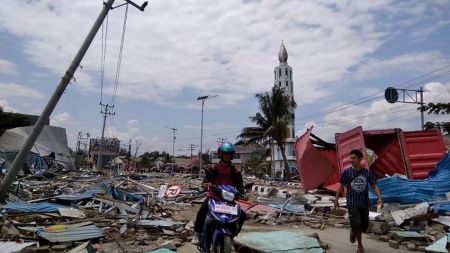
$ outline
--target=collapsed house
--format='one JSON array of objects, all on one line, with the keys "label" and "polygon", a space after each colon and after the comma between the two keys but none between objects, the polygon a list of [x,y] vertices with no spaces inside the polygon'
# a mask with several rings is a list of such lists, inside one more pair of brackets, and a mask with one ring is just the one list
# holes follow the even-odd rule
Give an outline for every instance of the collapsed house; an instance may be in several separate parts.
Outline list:
[{"label": "collapsed house", "polygon": [[[74,169],[74,163],[68,145],[67,137],[65,129],[63,128],[51,126],[44,126],[44,127],[38,138],[34,144],[26,160],[25,167],[32,174],[40,174],[46,171],[51,167],[58,167],[55,169]],[[33,127],[31,125],[26,127],[19,127],[7,130],[0,138],[0,167],[3,170],[7,170],[11,164],[31,132]]]},{"label": "collapsed house", "polygon": [[330,144],[313,135],[312,127],[295,142],[295,149],[297,160],[297,166],[301,179],[302,185],[305,191],[323,187],[330,190],[336,191],[339,186],[340,176],[344,169],[351,166],[350,151],[354,149],[362,150],[363,156],[363,165],[368,166],[374,175],[378,178],[400,174],[410,179],[424,179],[428,177],[428,173],[435,168],[436,164],[445,156],[446,150],[442,136],[439,130],[405,131],[398,129],[375,130],[363,131],[362,127],[358,127],[344,133],[339,133],[335,135],[336,144]]}]

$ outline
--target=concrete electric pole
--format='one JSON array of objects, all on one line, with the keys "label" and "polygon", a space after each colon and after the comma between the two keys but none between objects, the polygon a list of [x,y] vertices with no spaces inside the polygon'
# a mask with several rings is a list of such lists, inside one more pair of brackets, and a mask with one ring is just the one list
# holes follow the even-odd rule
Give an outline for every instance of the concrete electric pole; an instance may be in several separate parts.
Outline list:
[{"label": "concrete electric pole", "polygon": [[109,110],[114,108],[114,105],[112,105],[100,103],[100,106],[102,106],[100,113],[103,114],[103,124],[101,137],[100,146],[97,163],[97,170],[100,170],[102,167],[102,156],[104,140],[104,133],[105,129],[106,119],[108,115],[115,115],[115,112],[113,112],[113,113]]},{"label": "concrete electric pole", "polygon": [[[114,0],[109,0],[103,3],[103,8],[93,25],[78,51],[51,97],[33,128],[33,129],[16,156],[7,173],[0,184],[0,201],[4,202],[6,194],[7,193],[19,170],[22,166],[23,161],[29,153],[36,140],[40,134],[45,124],[50,117],[53,111],[69,83],[72,79],[74,74],[96,35],[108,13],[113,7]],[[126,4],[130,4],[142,11],[143,11],[149,2],[145,2],[141,7],[129,0],[125,0]]]},{"label": "concrete electric pole", "polygon": [[174,128],[170,128],[173,132],[173,146],[172,155],[174,159],[175,157],[175,145],[176,135],[176,131],[179,129]]},{"label": "concrete electric pole", "polygon": [[188,149],[190,152],[190,157],[192,163],[193,153],[194,149],[195,151],[195,144],[190,144],[189,149]]}]

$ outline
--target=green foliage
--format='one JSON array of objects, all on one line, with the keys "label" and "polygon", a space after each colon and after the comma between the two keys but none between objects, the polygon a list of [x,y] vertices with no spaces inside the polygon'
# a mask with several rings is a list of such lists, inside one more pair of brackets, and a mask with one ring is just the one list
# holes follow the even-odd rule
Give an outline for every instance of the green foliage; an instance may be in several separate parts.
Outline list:
[{"label": "green foliage", "polygon": [[153,167],[155,161],[160,158],[163,163],[169,163],[173,162],[170,154],[164,151],[160,153],[159,151],[154,151],[152,152],[146,152],[140,156],[143,166],[148,167]]},{"label": "green foliage", "polygon": [[238,138],[239,138],[246,143],[258,143],[264,146],[268,146],[272,140],[277,144],[281,151],[285,165],[284,174],[286,180],[290,180],[290,173],[285,150],[285,145],[288,134],[288,126],[290,122],[294,121],[295,114],[296,103],[287,96],[285,94],[284,90],[275,85],[270,92],[261,93],[254,96],[257,98],[259,105],[259,112],[249,118],[257,126],[244,128]]},{"label": "green foliage", "polygon": [[[424,112],[428,112],[428,114],[434,114],[439,115],[450,114],[450,103],[436,103],[438,104],[430,103],[426,104],[428,105],[424,105],[418,108],[418,110],[420,110]],[[432,129],[438,129],[443,133],[450,134],[450,122],[446,121],[447,122],[427,122],[424,127],[424,128],[429,130]]]},{"label": "green foliage", "polygon": [[427,122],[424,127],[424,129],[430,130],[435,129],[439,129],[442,133],[446,134],[450,134],[450,122]]},{"label": "green foliage", "polygon": [[208,152],[202,154],[202,158],[205,163],[205,164],[209,164],[211,163],[211,159],[209,153],[209,151],[206,151]]},{"label": "green foliage", "polygon": [[266,174],[270,169],[270,163],[266,162],[264,158],[254,157],[242,165],[243,172],[247,175],[253,175],[260,178],[264,177]]},{"label": "green foliage", "polygon": [[436,103],[438,104],[431,103],[426,104],[428,105],[424,105],[418,108],[418,110],[420,110],[424,112],[428,112],[428,114],[437,114],[435,115],[442,114],[450,114],[450,103]]}]

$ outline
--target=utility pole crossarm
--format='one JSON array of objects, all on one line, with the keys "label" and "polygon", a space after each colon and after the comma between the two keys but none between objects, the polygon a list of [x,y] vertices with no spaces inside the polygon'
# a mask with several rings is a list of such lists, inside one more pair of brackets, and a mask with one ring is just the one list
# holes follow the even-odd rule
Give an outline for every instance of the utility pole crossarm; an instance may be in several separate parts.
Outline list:
[{"label": "utility pole crossarm", "polygon": [[[102,9],[75,56],[66,71],[60,82],[53,93],[51,97],[34,126],[33,129],[16,156],[7,173],[0,184],[0,201],[4,202],[6,194],[7,193],[19,170],[22,166],[23,161],[29,153],[31,149],[41,132],[46,122],[50,117],[73,76],[80,64],[96,35],[108,13],[111,9],[115,0],[107,0]],[[143,11],[147,4],[145,2],[139,9]],[[132,1],[127,0],[127,4]]]},{"label": "utility pole crossarm", "polygon": [[[390,87],[385,90],[385,98],[387,102],[392,103],[401,102],[399,103],[414,104],[418,104],[422,107],[424,104],[423,97],[423,93],[425,92],[421,86],[419,90],[403,89],[391,87]],[[424,127],[424,112],[420,109],[421,115],[421,128],[423,131]]]},{"label": "utility pole crossarm", "polygon": [[100,102],[100,106],[102,106],[100,113],[103,114],[103,122],[102,133],[101,137],[100,146],[97,163],[97,169],[101,169],[102,167],[103,162],[102,161],[102,155],[104,143],[104,135],[106,124],[106,119],[108,115],[112,115],[111,116],[115,115],[115,112],[111,112],[109,108],[113,109],[114,107],[114,105],[104,104]]}]

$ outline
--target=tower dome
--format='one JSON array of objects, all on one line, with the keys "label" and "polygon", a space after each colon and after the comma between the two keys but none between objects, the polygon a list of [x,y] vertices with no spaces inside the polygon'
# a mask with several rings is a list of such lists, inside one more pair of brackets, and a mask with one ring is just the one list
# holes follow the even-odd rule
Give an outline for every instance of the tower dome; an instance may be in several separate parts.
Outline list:
[{"label": "tower dome", "polygon": [[286,49],[282,41],[282,45],[280,47],[279,53],[278,55],[280,63],[284,62],[285,63],[286,63],[288,58],[288,54]]}]

